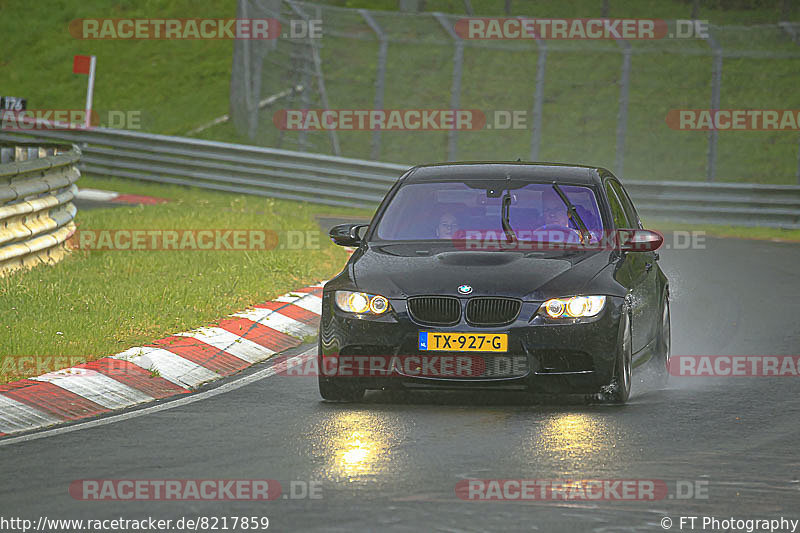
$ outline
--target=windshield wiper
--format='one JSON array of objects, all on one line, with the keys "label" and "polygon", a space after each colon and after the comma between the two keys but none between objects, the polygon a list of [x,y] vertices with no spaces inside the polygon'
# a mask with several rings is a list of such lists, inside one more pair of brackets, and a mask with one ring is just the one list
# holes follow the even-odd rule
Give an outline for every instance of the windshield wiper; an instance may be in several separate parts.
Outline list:
[{"label": "windshield wiper", "polygon": [[501,223],[508,243],[514,243],[517,239],[516,235],[509,222],[510,208],[512,197],[507,191],[502,200]]},{"label": "windshield wiper", "polygon": [[591,234],[577,212],[575,207],[568,198],[556,182],[553,182],[553,188],[559,196],[567,208],[568,216],[576,222],[580,231],[581,240],[581,244],[586,244],[590,242],[591,238]]}]

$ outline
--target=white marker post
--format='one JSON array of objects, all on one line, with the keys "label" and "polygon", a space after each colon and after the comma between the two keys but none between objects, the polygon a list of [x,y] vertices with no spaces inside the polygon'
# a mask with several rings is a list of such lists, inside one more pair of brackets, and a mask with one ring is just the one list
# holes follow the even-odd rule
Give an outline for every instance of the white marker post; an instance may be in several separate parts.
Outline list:
[{"label": "white marker post", "polygon": [[91,125],[91,114],[93,95],[93,89],[95,78],[96,60],[96,56],[91,56],[75,55],[73,61],[73,73],[78,74],[89,74],[86,103],[86,114],[84,126],[87,130]]},{"label": "white marker post", "polygon": [[91,125],[91,115],[93,96],[93,90],[95,78],[96,64],[96,56],[92,55],[91,57],[90,64],[87,93],[86,102],[86,107],[85,128],[89,129]]}]

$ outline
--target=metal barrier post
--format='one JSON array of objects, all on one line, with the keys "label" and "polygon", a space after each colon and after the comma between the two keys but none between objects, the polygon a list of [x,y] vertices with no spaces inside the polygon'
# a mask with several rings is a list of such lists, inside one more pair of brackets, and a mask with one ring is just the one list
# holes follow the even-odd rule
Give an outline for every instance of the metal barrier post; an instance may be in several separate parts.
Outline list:
[{"label": "metal barrier post", "polygon": [[[539,158],[539,154],[541,141],[541,130],[543,99],[547,53],[547,45],[545,40],[534,35],[538,49],[536,83],[533,108],[532,113],[532,133],[530,151],[530,160],[535,161]],[[523,20],[524,17],[517,17]]]},{"label": "metal barrier post", "polygon": [[[366,9],[359,9],[359,12],[379,39],[379,48],[377,70],[375,84],[375,91],[374,108],[381,111],[384,107],[385,78],[388,42],[386,34],[382,31],[378,23]],[[371,156],[374,159],[380,159],[381,143],[381,132],[378,128],[372,131]]]},{"label": "metal barrier post", "polygon": [[[711,111],[719,110],[720,106],[721,79],[723,62],[722,49],[714,38],[713,39],[710,28],[706,39],[713,51],[712,82]],[[714,128],[712,123],[712,127],[709,131],[708,137],[709,141],[707,168],[707,181],[711,182],[715,180],[716,174],[716,159],[717,153],[718,131]]]},{"label": "metal barrier post", "polygon": [[623,174],[625,145],[627,126],[631,61],[631,45],[627,40],[616,39],[623,51],[623,59],[621,71],[619,105],[616,135],[616,146],[615,169],[617,176],[621,178]]},{"label": "metal barrier post", "polygon": [[[442,13],[437,12],[433,15],[454,41],[453,76],[451,91],[451,102],[450,106],[452,110],[458,110],[460,106],[460,99],[463,59],[463,41],[454,31],[453,27]],[[454,126],[448,133],[448,159],[453,162],[457,157],[458,147],[457,131]]]},{"label": "metal barrier post", "polygon": [[[319,91],[323,107],[326,110],[330,109],[324,78],[321,59],[318,48],[313,39],[309,36],[307,39],[310,47]],[[341,155],[341,151],[337,132],[333,129],[328,130],[332,148],[335,155]],[[302,18],[308,24],[310,18],[299,6],[290,0],[286,0],[291,9]]]},{"label": "metal barrier post", "polygon": [[[245,65],[244,76],[244,89],[245,103],[247,111],[248,129],[248,137],[252,140],[256,139],[259,112],[258,105],[258,101],[260,97],[260,75],[261,67],[259,61],[254,65],[251,62],[251,44],[249,39],[243,40],[243,61]],[[247,0],[239,0],[238,8],[242,18],[247,19]],[[255,74],[250,68],[255,66]]]},{"label": "metal barrier post", "polygon": [[800,185],[800,139],[798,142],[798,163],[796,176],[798,185]]}]

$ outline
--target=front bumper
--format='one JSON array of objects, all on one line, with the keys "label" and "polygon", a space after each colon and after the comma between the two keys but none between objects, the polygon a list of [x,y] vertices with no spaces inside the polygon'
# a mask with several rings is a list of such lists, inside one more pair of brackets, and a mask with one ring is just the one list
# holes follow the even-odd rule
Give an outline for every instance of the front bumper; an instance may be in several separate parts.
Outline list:
[{"label": "front bumper", "polygon": [[[423,388],[442,389],[499,389],[553,392],[593,393],[611,381],[619,346],[621,317],[624,303],[622,298],[608,297],[604,309],[598,316],[587,319],[552,320],[536,315],[542,302],[524,302],[517,318],[512,324],[502,327],[477,327],[467,324],[462,316],[460,323],[445,328],[416,323],[409,314],[404,299],[390,300],[392,311],[378,318],[360,317],[337,309],[331,291],[323,294],[318,361],[321,379],[327,379],[324,369],[331,369],[331,360],[343,356],[397,356],[407,358],[411,356],[465,356],[482,361],[485,372],[456,377],[432,376],[408,371],[408,366],[396,366],[387,370],[339,378],[353,380],[353,385],[369,389]],[[427,352],[418,350],[418,335],[419,331],[429,331],[508,334],[508,352],[500,355],[456,352]]]}]

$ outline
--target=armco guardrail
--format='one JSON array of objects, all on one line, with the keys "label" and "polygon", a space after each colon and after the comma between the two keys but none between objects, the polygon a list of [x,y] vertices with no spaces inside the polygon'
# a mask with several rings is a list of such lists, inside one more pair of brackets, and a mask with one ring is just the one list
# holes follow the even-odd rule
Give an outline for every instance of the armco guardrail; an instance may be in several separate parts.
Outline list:
[{"label": "armco guardrail", "polygon": [[77,190],[75,183],[80,175],[77,165],[82,152],[75,146],[32,144],[28,143],[11,145],[0,143],[0,276],[17,269],[60,260],[66,252],[65,241],[75,230],[74,217],[77,209],[71,202]]},{"label": "armco guardrail", "polygon": [[800,186],[739,183],[673,182],[625,181],[626,187],[635,201],[637,208],[644,216],[696,223],[705,223],[789,228],[800,229]]},{"label": "armco guardrail", "polygon": [[[98,128],[86,130],[36,130],[36,138],[56,139],[80,144],[82,149],[81,170],[89,173],[198,187],[334,205],[356,207],[374,207],[401,173],[406,170],[405,166],[314,154],[194,139]],[[31,138],[19,133],[1,132],[0,140]]]},{"label": "armco guardrail", "polygon": [[[374,207],[407,166],[332,156],[145,133],[97,128],[88,130],[37,130],[36,138],[56,139],[81,144],[83,152],[80,169],[90,173],[237,192],[341,206]],[[800,186],[691,182],[656,182],[624,180],[644,217],[670,218],[676,221],[792,228],[800,228]],[[32,138],[30,134],[1,132],[0,140]]]}]

